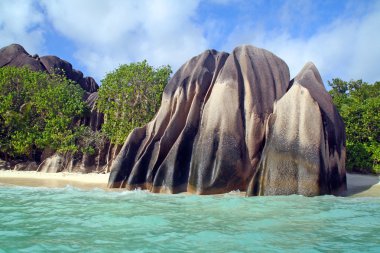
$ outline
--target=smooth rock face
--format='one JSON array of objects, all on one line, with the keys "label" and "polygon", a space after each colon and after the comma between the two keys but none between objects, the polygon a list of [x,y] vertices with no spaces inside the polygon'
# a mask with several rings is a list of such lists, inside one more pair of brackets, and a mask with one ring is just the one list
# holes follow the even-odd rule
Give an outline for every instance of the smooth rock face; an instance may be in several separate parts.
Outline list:
[{"label": "smooth rock face", "polygon": [[249,185],[247,195],[277,195],[300,194],[307,196],[312,196],[324,194],[336,194],[346,189],[345,156],[345,143],[344,124],[333,103],[330,96],[324,87],[318,71],[312,63],[308,63],[296,77],[291,88],[275,105],[274,113],[269,117],[266,128],[266,141],[259,165]]},{"label": "smooth rock face", "polygon": [[309,90],[310,94],[317,103],[321,112],[324,129],[325,145],[325,157],[324,155],[325,170],[321,169],[320,182],[321,194],[337,194],[347,189],[346,182],[346,172],[345,168],[346,152],[345,141],[346,143],[345,128],[344,123],[342,118],[339,114],[333,102],[331,97],[324,87],[321,77],[317,69],[313,63],[309,62],[304,67],[294,79],[296,81],[301,85]]},{"label": "smooth rock face", "polygon": [[192,157],[188,191],[200,194],[209,194],[226,192],[234,190],[245,190],[259,159],[264,139],[265,123],[269,115],[273,110],[273,103],[277,100],[286,92],[289,82],[289,71],[287,65],[279,58],[265,50],[249,46],[243,46],[235,49],[226,61],[205,104],[195,146]]},{"label": "smooth rock face", "polygon": [[11,66],[20,67],[27,66],[32,70],[37,71],[41,70],[44,71],[46,70],[42,63],[39,61],[39,57],[33,57],[27,53],[25,49],[21,46],[17,44],[13,44],[6,47],[0,49],[0,67],[7,66]]},{"label": "smooth rock face", "polygon": [[289,71],[286,63],[268,51],[250,46],[242,46],[235,49],[231,55],[214,51],[207,51],[184,64],[171,80],[165,89],[161,107],[157,115],[147,126],[133,130],[112,166],[109,182],[109,187],[125,187],[131,190],[139,187],[156,192],[191,192],[199,194],[213,194],[239,190],[245,191],[260,159],[264,141],[266,121],[273,109],[273,103],[284,95],[289,85]]},{"label": "smooth rock face", "polygon": [[259,164],[247,190],[247,195],[270,195],[301,194],[307,196],[313,196],[325,194],[338,194],[347,189],[346,182],[345,160],[346,156],[344,123],[324,86],[320,75],[313,63],[309,62],[291,82],[291,89],[275,104],[275,108],[267,123],[266,130],[266,141]]},{"label": "smooth rock face", "polygon": [[325,194],[338,193],[346,188],[345,165],[345,135],[343,122],[332,102],[331,97],[325,89],[318,71],[312,63],[306,64],[302,71],[290,82],[287,64],[268,51],[250,46],[237,47],[231,54],[207,51],[185,63],[170,81],[165,89],[161,107],[155,118],[145,126],[134,130],[129,136],[112,166],[109,181],[109,187],[141,188],[156,192],[210,194],[222,193],[234,190],[247,191],[247,195],[267,195],[300,194],[311,196]]},{"label": "smooth rock face", "polygon": [[[199,125],[202,107],[209,91],[216,79],[229,54],[212,51],[207,51],[188,62],[176,73],[165,88],[160,109],[154,119],[147,126],[133,130],[113,164],[109,183],[110,187],[125,187],[131,189],[138,187],[149,189],[156,192],[161,191],[178,192],[186,190],[194,141]],[[166,180],[165,185],[161,183]]]},{"label": "smooth rock face", "polygon": [[324,144],[323,123],[318,104],[314,101],[307,89],[295,82],[286,95],[275,104],[275,108],[273,113],[268,119],[266,131],[266,141],[259,165],[247,191],[247,195],[287,195],[291,194],[314,195],[319,195],[320,191],[319,183],[320,171],[320,167],[324,161]]}]

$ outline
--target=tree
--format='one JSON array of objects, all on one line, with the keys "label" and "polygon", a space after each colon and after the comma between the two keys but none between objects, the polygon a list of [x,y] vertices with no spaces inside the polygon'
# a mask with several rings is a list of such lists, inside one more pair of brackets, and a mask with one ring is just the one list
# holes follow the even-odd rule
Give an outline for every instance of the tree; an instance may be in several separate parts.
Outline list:
[{"label": "tree", "polygon": [[74,118],[82,116],[85,109],[85,104],[82,99],[84,92],[79,85],[66,78],[65,76],[57,74],[48,74],[44,72],[34,72],[27,68],[4,67],[0,69],[0,153],[4,156],[18,157],[25,156],[32,159],[37,150],[41,150],[47,148],[61,152],[78,150],[75,143],[77,136]]},{"label": "tree", "polygon": [[83,153],[93,155],[97,150],[98,152],[104,148],[108,140],[104,133],[100,131],[95,131],[90,128],[90,127],[81,125],[78,129],[77,132],[77,139],[76,143],[79,151]]},{"label": "tree", "polygon": [[336,78],[332,80],[329,84],[332,88],[330,93],[345,123],[346,129],[347,141],[346,145],[347,149],[347,169],[350,171],[380,173],[380,85],[380,81],[371,85],[360,80],[346,82]]},{"label": "tree", "polygon": [[97,102],[97,106],[100,112],[104,113],[105,119],[102,129],[114,144],[122,144],[128,135],[134,128],[139,127],[147,123],[153,118],[159,107],[161,101],[163,90],[172,72],[170,66],[163,66],[157,69],[153,68],[144,60],[143,62],[133,63],[126,65],[122,65],[113,72],[107,74],[101,85]]}]

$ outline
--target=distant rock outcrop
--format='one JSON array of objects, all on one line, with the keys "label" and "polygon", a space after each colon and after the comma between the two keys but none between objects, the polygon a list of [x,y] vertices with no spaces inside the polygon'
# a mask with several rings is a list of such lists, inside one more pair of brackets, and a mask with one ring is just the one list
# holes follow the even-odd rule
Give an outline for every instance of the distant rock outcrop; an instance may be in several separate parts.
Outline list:
[{"label": "distant rock outcrop", "polygon": [[[46,56],[30,55],[21,45],[13,44],[0,49],[0,67],[8,66],[23,67],[25,66],[34,71],[44,71],[51,74],[55,71],[64,75],[69,79],[79,84],[86,92],[84,99],[90,110],[90,111],[84,118],[80,119],[80,124],[88,126],[95,131],[100,130],[103,123],[103,114],[99,113],[95,107],[95,103],[98,97],[97,92],[99,87],[95,80],[91,77],[84,77],[82,72],[74,69],[70,63],[55,56]],[[101,172],[107,170],[120,148],[107,142],[101,150],[92,155],[80,154],[74,154],[59,155],[49,150],[44,150],[41,158],[42,162],[38,166],[38,170],[44,172],[57,172],[64,171],[89,173],[90,172]],[[15,169],[22,170],[28,170],[37,169],[37,166],[26,166],[26,162],[21,162],[16,166],[10,166]]]},{"label": "distant rock outcrop", "polygon": [[98,92],[94,92],[90,94],[89,94],[87,98],[86,99],[86,103],[89,109],[90,109],[90,113],[83,119],[82,124],[88,126],[93,130],[100,130],[101,126],[104,122],[104,115],[101,113],[99,113],[95,105],[98,98]]},{"label": "distant rock outcrop", "polygon": [[91,77],[84,77],[82,72],[77,70],[73,69],[70,63],[55,56],[44,56],[40,57],[37,55],[31,55],[20,45],[16,44],[12,44],[8,46],[0,49],[0,67],[6,66],[10,66],[21,67],[26,66],[35,71],[45,71],[49,73],[58,69],[62,71],[68,78],[76,82],[86,91],[90,93],[97,91],[99,87],[95,80]]},{"label": "distant rock outcrop", "polygon": [[129,136],[112,166],[108,187],[118,187],[132,189],[141,188],[156,192],[210,194],[223,193],[235,190],[247,191],[247,195],[300,194],[310,196],[322,194],[336,193],[346,188],[345,169],[345,138],[344,125],[331,100],[314,65],[308,64],[294,80],[290,81],[288,68],[285,62],[268,51],[250,46],[237,47],[231,54],[209,50],[185,63],[176,73],[165,88],[161,106],[155,118],[144,127],[135,129]]}]

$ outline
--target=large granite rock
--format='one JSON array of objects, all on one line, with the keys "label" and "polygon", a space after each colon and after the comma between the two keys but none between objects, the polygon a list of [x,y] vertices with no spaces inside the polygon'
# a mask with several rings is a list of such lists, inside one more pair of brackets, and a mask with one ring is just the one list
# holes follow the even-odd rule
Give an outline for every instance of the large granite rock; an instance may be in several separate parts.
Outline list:
[{"label": "large granite rock", "polygon": [[243,46],[235,49],[227,59],[214,84],[209,91],[209,96],[204,105],[194,147],[191,157],[191,164],[187,191],[202,194],[222,193],[234,190],[245,190],[259,159],[264,140],[265,123],[269,115],[273,110],[274,101],[278,100],[286,91],[289,83],[289,71],[286,63],[268,51],[248,46]]},{"label": "large granite rock", "polygon": [[314,65],[308,63],[294,80],[290,81],[288,68],[285,62],[268,51],[250,46],[237,47],[231,54],[209,50],[185,63],[176,73],[165,88],[161,106],[155,118],[144,127],[135,129],[129,136],[112,166],[108,186],[131,189],[142,188],[154,192],[212,194],[228,192],[234,190],[247,191],[248,195],[302,194],[309,196],[313,195],[335,193],[345,189],[346,184],[344,163],[345,149],[344,125],[330,98]]},{"label": "large granite rock", "polygon": [[7,66],[23,67],[26,66],[35,71],[45,71],[49,73],[59,70],[60,73],[64,73],[68,78],[76,82],[86,91],[90,93],[97,91],[99,87],[95,80],[91,77],[84,77],[82,72],[77,70],[73,69],[71,64],[68,62],[55,56],[46,56],[40,57],[37,55],[30,55],[21,45],[15,44],[10,45],[0,49],[0,67]]},{"label": "large granite rock", "polygon": [[247,195],[272,195],[299,194],[311,196],[334,193],[338,193],[346,189],[345,158],[345,138],[343,121],[333,105],[331,97],[325,89],[320,76],[316,68],[312,63],[308,63],[296,77],[291,88],[275,105],[274,111],[267,122],[266,131],[266,141],[259,165],[248,189]]}]

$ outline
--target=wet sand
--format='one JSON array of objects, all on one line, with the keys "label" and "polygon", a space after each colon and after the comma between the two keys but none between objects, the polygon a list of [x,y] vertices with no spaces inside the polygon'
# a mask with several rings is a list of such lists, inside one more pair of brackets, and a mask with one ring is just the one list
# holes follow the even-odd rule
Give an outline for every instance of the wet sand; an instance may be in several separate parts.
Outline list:
[{"label": "wet sand", "polygon": [[[107,189],[107,186],[109,174],[101,174],[91,173],[87,174],[71,173],[64,172],[60,173],[54,173],[28,172],[5,170],[0,170],[0,184],[39,187],[64,187],[68,185],[80,188],[87,189],[98,188]],[[379,176],[355,174],[347,174],[347,192],[342,193],[342,196],[365,197],[380,197],[380,187]],[[245,193],[240,192],[241,196]]]}]

